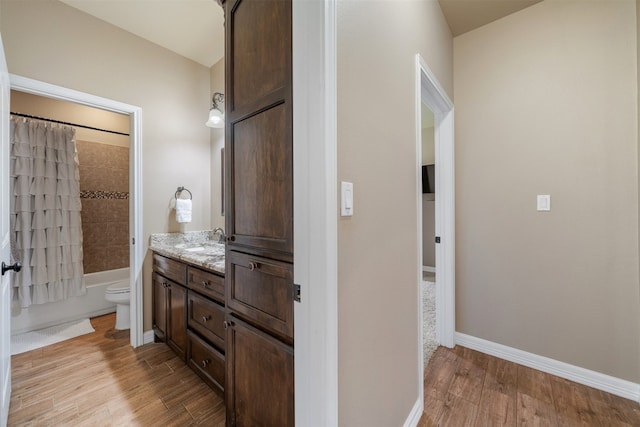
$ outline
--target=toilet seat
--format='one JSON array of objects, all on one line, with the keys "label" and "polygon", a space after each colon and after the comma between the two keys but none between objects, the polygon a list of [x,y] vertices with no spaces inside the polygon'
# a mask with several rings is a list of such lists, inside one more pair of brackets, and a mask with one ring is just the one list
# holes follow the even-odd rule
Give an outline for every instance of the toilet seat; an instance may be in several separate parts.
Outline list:
[{"label": "toilet seat", "polygon": [[130,288],[128,283],[117,282],[113,284],[109,286],[108,286],[105,292],[107,294],[121,294],[128,293],[130,292]]}]

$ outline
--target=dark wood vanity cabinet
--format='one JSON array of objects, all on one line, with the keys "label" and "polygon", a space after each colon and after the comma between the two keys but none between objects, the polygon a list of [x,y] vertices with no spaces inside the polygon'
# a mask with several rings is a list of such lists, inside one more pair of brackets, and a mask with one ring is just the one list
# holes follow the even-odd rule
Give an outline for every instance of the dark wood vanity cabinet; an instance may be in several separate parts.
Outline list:
[{"label": "dark wood vanity cabinet", "polygon": [[186,299],[187,295],[185,287],[154,272],[152,280],[153,286],[153,327],[156,338],[160,341],[165,342],[185,361],[186,351]]},{"label": "dark wood vanity cabinet", "polygon": [[186,275],[186,266],[174,260],[154,254],[153,261],[154,272],[152,277],[153,299],[153,327],[156,338],[170,346],[179,357],[186,361],[186,322],[187,292],[184,283]]},{"label": "dark wood vanity cabinet", "polygon": [[225,278],[225,300],[227,312],[226,359],[226,382],[225,391],[228,426],[290,426],[294,425],[293,300],[293,173],[292,36],[291,0],[223,0],[225,11],[225,84],[225,218],[227,234]]},{"label": "dark wood vanity cabinet", "polygon": [[225,336],[224,278],[217,274],[197,268],[158,254],[153,254],[153,327],[156,341],[164,342],[196,372],[209,386],[223,393],[225,381]]}]

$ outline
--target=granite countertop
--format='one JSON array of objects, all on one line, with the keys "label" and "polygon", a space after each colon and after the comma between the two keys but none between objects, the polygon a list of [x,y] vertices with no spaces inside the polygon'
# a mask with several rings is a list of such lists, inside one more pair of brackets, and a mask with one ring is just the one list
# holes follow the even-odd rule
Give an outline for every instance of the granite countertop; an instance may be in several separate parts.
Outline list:
[{"label": "granite countertop", "polygon": [[150,239],[150,249],[158,254],[188,263],[212,271],[223,274],[225,273],[225,247],[224,243],[218,243],[217,236],[215,241],[210,239],[211,231],[193,231],[182,233],[163,233],[151,234]]}]

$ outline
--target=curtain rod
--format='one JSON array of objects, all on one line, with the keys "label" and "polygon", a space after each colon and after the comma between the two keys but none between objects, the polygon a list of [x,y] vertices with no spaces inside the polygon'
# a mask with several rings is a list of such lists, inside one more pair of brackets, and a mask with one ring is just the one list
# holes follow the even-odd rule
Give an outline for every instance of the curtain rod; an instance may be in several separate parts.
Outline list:
[{"label": "curtain rod", "polygon": [[104,132],[125,136],[129,136],[129,133],[125,133],[111,130],[104,129],[83,125],[52,119],[21,113],[14,112],[10,112],[11,115],[40,120],[66,125]]}]

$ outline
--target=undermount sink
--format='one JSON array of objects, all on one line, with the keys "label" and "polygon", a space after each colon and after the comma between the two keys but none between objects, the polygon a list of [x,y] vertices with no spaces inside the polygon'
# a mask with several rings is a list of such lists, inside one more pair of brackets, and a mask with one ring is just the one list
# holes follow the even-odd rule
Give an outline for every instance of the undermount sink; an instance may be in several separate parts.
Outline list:
[{"label": "undermount sink", "polygon": [[181,243],[183,244],[176,244],[174,248],[179,249],[186,251],[187,252],[197,252],[204,251],[206,247],[200,246],[193,246],[189,244],[185,243]]}]

